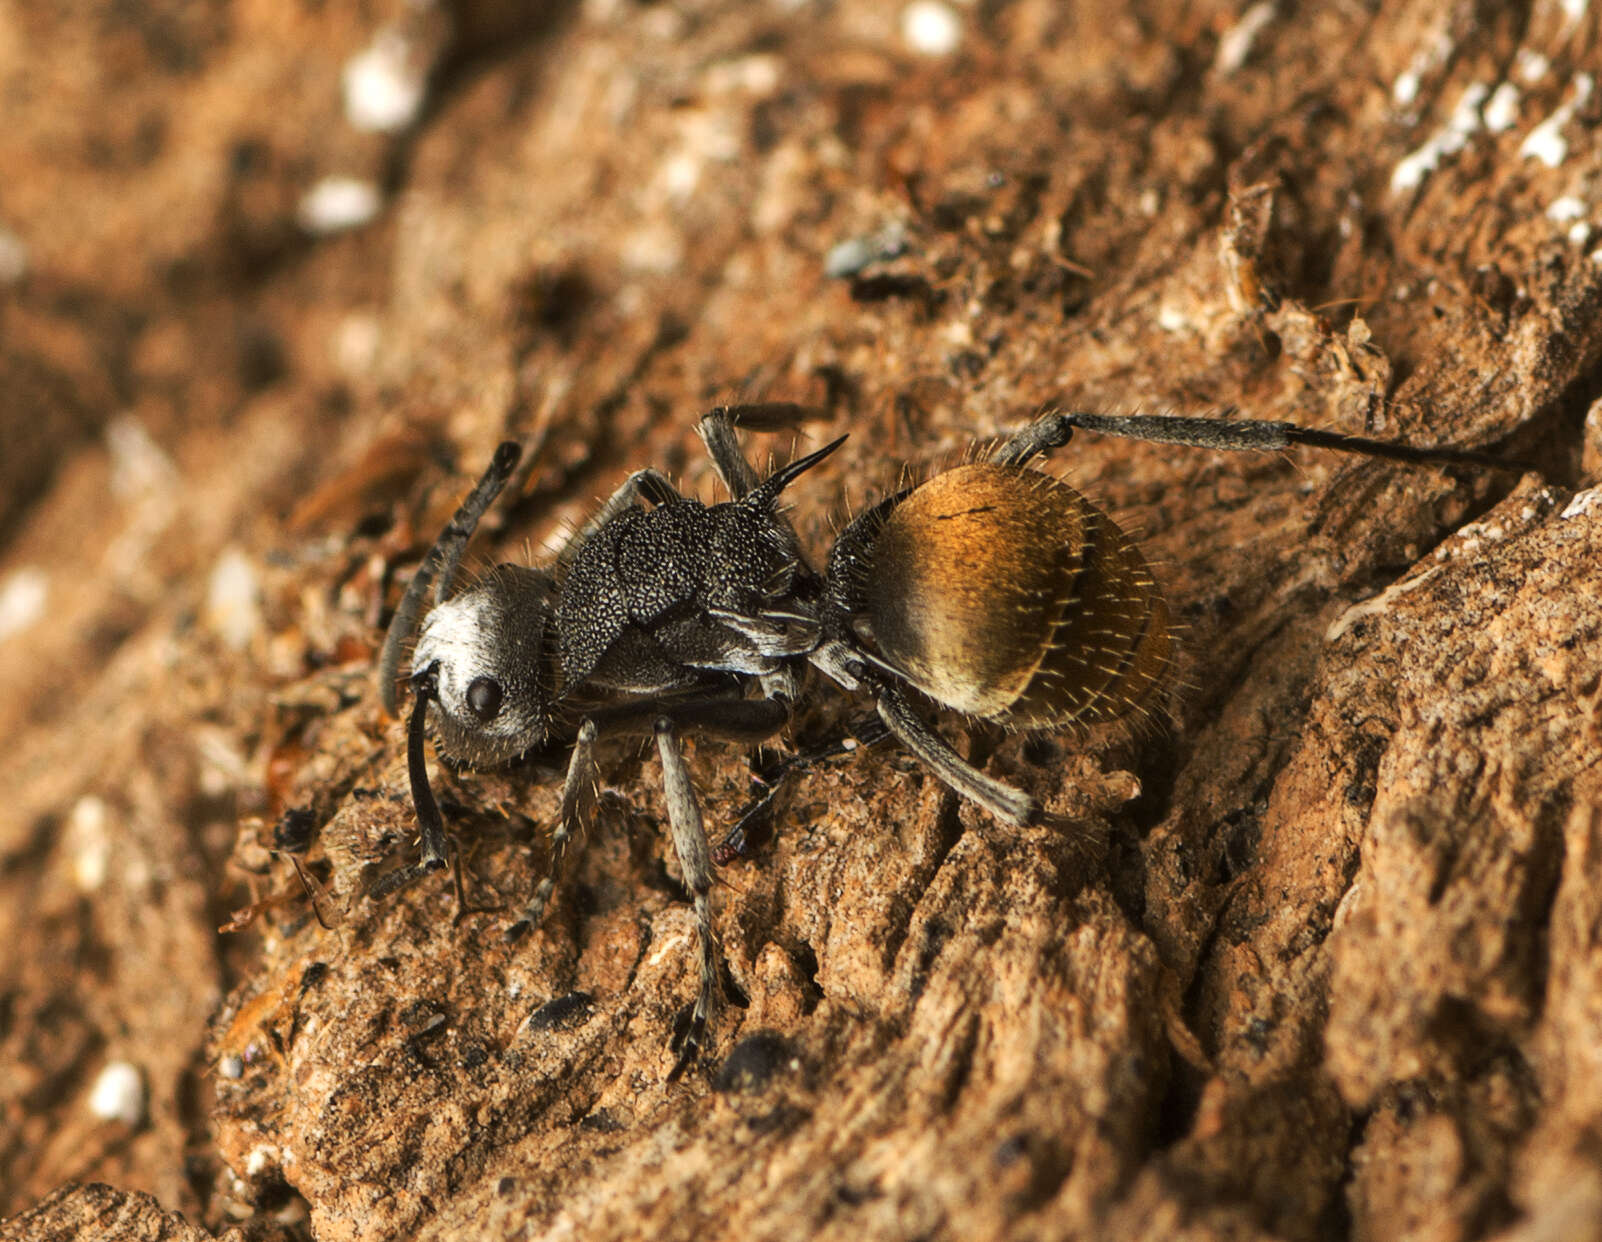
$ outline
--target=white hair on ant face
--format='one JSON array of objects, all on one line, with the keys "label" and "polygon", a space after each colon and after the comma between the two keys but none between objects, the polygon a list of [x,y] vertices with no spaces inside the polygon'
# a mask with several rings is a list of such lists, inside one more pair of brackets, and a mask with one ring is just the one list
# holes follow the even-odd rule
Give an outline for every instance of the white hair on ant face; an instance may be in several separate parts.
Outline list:
[{"label": "white hair on ant face", "polygon": [[494,651],[497,611],[481,593],[468,591],[435,606],[425,618],[412,659],[413,668],[435,666],[438,697],[448,713],[458,717],[467,711],[467,689],[476,678],[491,671],[495,664]]}]

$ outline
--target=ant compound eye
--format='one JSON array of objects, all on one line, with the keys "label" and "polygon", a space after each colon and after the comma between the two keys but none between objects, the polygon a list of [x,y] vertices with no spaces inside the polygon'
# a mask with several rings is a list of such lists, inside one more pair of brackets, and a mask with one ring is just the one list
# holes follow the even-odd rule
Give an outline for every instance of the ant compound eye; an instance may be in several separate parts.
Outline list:
[{"label": "ant compound eye", "polygon": [[494,719],[499,712],[503,703],[504,693],[499,681],[488,677],[480,677],[473,680],[467,688],[466,701],[469,708],[480,721],[486,723]]}]

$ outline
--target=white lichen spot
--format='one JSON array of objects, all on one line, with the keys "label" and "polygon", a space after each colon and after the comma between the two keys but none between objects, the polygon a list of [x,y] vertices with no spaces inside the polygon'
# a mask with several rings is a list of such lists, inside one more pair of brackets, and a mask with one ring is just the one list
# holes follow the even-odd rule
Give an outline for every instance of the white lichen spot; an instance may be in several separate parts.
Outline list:
[{"label": "white lichen spot", "polygon": [[699,155],[688,151],[679,151],[668,157],[659,168],[659,185],[663,193],[676,202],[688,202],[698,188],[705,162]]},{"label": "white lichen spot", "polygon": [[1398,75],[1392,87],[1393,102],[1400,108],[1408,108],[1417,98],[1421,82],[1421,75],[1416,69],[1409,68]]},{"label": "white lichen spot", "polygon": [[1602,487],[1595,487],[1576,493],[1571,499],[1560,515],[1560,520],[1567,520],[1587,515],[1602,508]]},{"label": "white lichen spot", "polygon": [[1573,94],[1548,117],[1529,133],[1520,146],[1520,155],[1527,159],[1536,159],[1551,169],[1561,165],[1568,156],[1568,143],[1562,132],[1578,110],[1587,104],[1594,87],[1594,80],[1589,73],[1577,73],[1573,80]]},{"label": "white lichen spot", "polygon": [[825,255],[823,266],[824,275],[831,279],[841,279],[854,276],[878,259],[880,251],[872,236],[859,238],[852,238],[835,244]]},{"label": "white lichen spot", "polygon": [[829,250],[824,260],[824,275],[835,279],[853,276],[872,264],[898,257],[907,251],[908,242],[904,224],[898,220],[892,220],[874,232],[838,243]]},{"label": "white lichen spot", "polygon": [[1148,218],[1155,218],[1161,210],[1162,204],[1162,197],[1158,189],[1150,187],[1142,191],[1138,201],[1138,207],[1142,215]]},{"label": "white lichen spot", "polygon": [[759,98],[767,98],[777,91],[782,81],[783,63],[778,57],[768,54],[752,54],[713,64],[703,77],[708,94],[725,94],[742,93]]},{"label": "white lichen spot", "polygon": [[48,596],[48,577],[42,570],[32,566],[25,566],[11,572],[0,585],[0,642],[29,628],[45,615]]},{"label": "white lichen spot", "polygon": [[690,943],[689,934],[681,933],[671,934],[654,944],[646,961],[647,966],[654,969],[660,967],[662,963],[678,959]]},{"label": "white lichen spot", "polygon": [[281,1153],[275,1145],[263,1144],[252,1149],[248,1154],[245,1161],[245,1172],[247,1177],[256,1178],[269,1171],[281,1167]]},{"label": "white lichen spot", "polygon": [[1437,32],[1428,46],[1415,53],[1406,69],[1399,74],[1392,87],[1392,99],[1398,108],[1405,111],[1417,100],[1424,77],[1444,65],[1455,48],[1450,33],[1443,29]]},{"label": "white lichen spot", "polygon": [[1427,176],[1438,168],[1442,160],[1461,151],[1475,132],[1481,127],[1480,109],[1489,93],[1489,88],[1480,82],[1467,87],[1445,124],[1414,151],[1402,159],[1393,171],[1390,186],[1392,194],[1402,194],[1417,188]]},{"label": "white lichen spot", "polygon": [[333,362],[344,375],[354,377],[367,374],[375,365],[381,340],[381,328],[377,316],[366,312],[351,312],[342,318],[335,330],[332,343]]},{"label": "white lichen spot", "polygon": [[109,870],[111,842],[107,829],[108,809],[102,798],[92,794],[79,797],[68,816],[64,833],[65,852],[70,860],[74,882],[79,891],[87,894],[99,890],[105,882]]},{"label": "white lichen spot", "polygon": [[620,257],[625,268],[636,273],[663,275],[676,271],[683,262],[684,245],[683,238],[679,232],[663,223],[650,223],[637,228],[624,238],[620,250]]},{"label": "white lichen spot", "polygon": [[194,731],[193,737],[200,764],[198,782],[202,792],[208,797],[218,798],[242,788],[249,782],[250,774],[248,762],[227,731],[213,726],[199,726]]},{"label": "white lichen spot", "polygon": [[177,478],[177,471],[170,457],[152,438],[138,419],[130,415],[115,418],[106,428],[106,440],[111,466],[109,485],[111,493],[120,500],[129,500],[171,489]]},{"label": "white lichen spot", "polygon": [[1238,22],[1221,36],[1215,55],[1213,68],[1219,75],[1228,76],[1239,70],[1248,59],[1258,35],[1277,15],[1277,6],[1269,0],[1260,0],[1244,13]]},{"label": "white lichen spot", "polygon": [[210,628],[233,650],[245,650],[262,627],[259,580],[254,565],[238,547],[228,547],[222,552],[209,578],[205,611],[205,619]]},{"label": "white lichen spot", "polygon": [[945,56],[954,52],[960,45],[963,34],[961,18],[949,5],[938,0],[914,0],[903,8],[900,22],[902,38],[911,50],[926,56]]},{"label": "white lichen spot", "polygon": [[1576,247],[1583,247],[1590,241],[1592,233],[1592,227],[1588,221],[1579,221],[1570,226],[1566,234],[1568,241]]},{"label": "white lichen spot", "polygon": [[1508,537],[1508,530],[1497,520],[1488,520],[1481,522],[1469,523],[1458,529],[1451,537],[1436,548],[1433,554],[1436,560],[1444,562],[1469,560],[1481,555],[1486,547],[1500,542]]},{"label": "white lichen spot", "polygon": [[1547,75],[1550,70],[1550,61],[1546,56],[1533,50],[1520,48],[1515,57],[1515,72],[1520,79],[1529,85],[1539,81]]},{"label": "white lichen spot", "polygon": [[220,1077],[229,1080],[236,1080],[242,1077],[244,1072],[244,1063],[243,1058],[236,1054],[225,1054],[218,1061],[218,1073]]},{"label": "white lichen spot", "polygon": [[1191,326],[1191,320],[1182,309],[1171,304],[1165,303],[1159,307],[1156,321],[1159,328],[1170,333],[1177,333],[1187,331]]},{"label": "white lichen spot", "polygon": [[1392,194],[1400,194],[1411,190],[1420,185],[1426,176],[1437,167],[1440,159],[1440,151],[1433,137],[1398,163],[1391,176],[1390,189]]},{"label": "white lichen spot", "polygon": [[14,284],[20,281],[28,274],[30,257],[27,245],[14,233],[7,229],[0,228],[0,284]]},{"label": "white lichen spot", "polygon": [[1559,0],[1560,5],[1564,12],[1566,25],[1571,28],[1579,23],[1585,16],[1588,6],[1588,0]]},{"label": "white lichen spot", "polygon": [[1494,133],[1504,132],[1517,124],[1520,98],[1519,89],[1510,82],[1501,82],[1492,93],[1483,110],[1482,116],[1487,130]]},{"label": "white lichen spot", "polygon": [[142,1076],[138,1067],[127,1061],[114,1061],[107,1064],[96,1078],[89,1095],[88,1106],[93,1115],[102,1120],[120,1122],[129,1126],[137,1126],[144,1117],[146,1100]]},{"label": "white lichen spot", "polygon": [[397,133],[409,127],[419,114],[426,92],[426,64],[411,41],[393,27],[379,30],[370,45],[347,61],[342,72],[345,116],[353,127],[364,132]]},{"label": "white lichen spot", "polygon": [[297,219],[303,230],[315,235],[328,235],[361,227],[371,222],[378,215],[382,202],[378,187],[370,181],[348,176],[328,176],[319,181],[301,198],[297,211]]},{"label": "white lichen spot", "polygon": [[1565,223],[1582,218],[1586,213],[1586,205],[1583,200],[1575,196],[1567,195],[1554,200],[1545,211],[1548,219],[1557,223]]}]

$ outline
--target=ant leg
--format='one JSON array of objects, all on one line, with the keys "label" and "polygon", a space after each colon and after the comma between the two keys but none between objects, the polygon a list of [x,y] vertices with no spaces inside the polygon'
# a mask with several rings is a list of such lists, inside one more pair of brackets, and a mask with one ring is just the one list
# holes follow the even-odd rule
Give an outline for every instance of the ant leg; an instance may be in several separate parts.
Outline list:
[{"label": "ant leg", "polygon": [[754,831],[769,819],[778,796],[792,775],[800,774],[829,759],[853,753],[862,747],[874,745],[890,734],[878,716],[866,716],[855,721],[841,734],[824,744],[805,752],[785,757],[761,772],[752,770],[752,786],[763,790],[744,809],[713,851],[713,862],[722,867],[737,859],[748,857],[753,852],[750,839]]},{"label": "ant leg", "polygon": [[1064,446],[1070,441],[1075,426],[1070,415],[1052,413],[1041,417],[995,447],[988,455],[988,460],[995,465],[1021,467],[1035,457],[1044,455]]},{"label": "ant leg", "polygon": [[693,900],[699,946],[699,985],[696,1001],[682,1035],[675,1033],[673,1049],[678,1055],[668,1081],[676,1080],[703,1050],[710,1016],[718,991],[717,953],[710,908],[712,865],[701,813],[672,721],[664,716],[656,721],[654,731],[662,766],[670,828],[685,883]]},{"label": "ant leg", "polygon": [[772,735],[789,719],[790,703],[782,698],[743,700],[718,692],[678,702],[644,702],[599,709],[584,721],[564,789],[564,821],[577,821],[577,813],[568,814],[570,802],[594,783],[592,748],[597,729],[604,722],[610,731],[628,733],[646,723],[655,737],[661,759],[670,827],[684,882],[691,895],[696,916],[699,951],[699,988],[681,1035],[676,1033],[671,1047],[678,1057],[668,1079],[675,1081],[702,1052],[718,986],[716,947],[710,908],[712,865],[702,816],[677,737],[679,727],[749,742]]},{"label": "ant leg", "polygon": [[[761,678],[767,697],[757,700],[709,701],[676,706],[666,714],[681,728],[687,728],[701,735],[754,744],[768,739],[788,722],[795,697],[795,679],[788,668]],[[807,759],[806,766],[827,756],[822,753],[785,760],[768,783],[767,792],[747,807],[722,839],[712,857],[720,867],[745,853],[748,834],[769,814],[786,776],[799,759]],[[842,744],[829,753],[844,753],[847,748]],[[759,779],[753,773],[753,784]]]},{"label": "ant leg", "polygon": [[1277,451],[1297,444],[1395,461],[1419,464],[1454,464],[1524,471],[1537,469],[1534,465],[1472,450],[1443,447],[1418,446],[1308,428],[1280,421],[1159,416],[1110,416],[1081,413],[1060,415],[1074,426],[1099,433],[1195,447],[1231,451]]},{"label": "ant leg", "polygon": [[434,602],[441,602],[448,592],[460,559],[481,518],[509,479],[522,453],[519,444],[509,441],[499,445],[488,468],[419,564],[387,630],[378,668],[379,691],[384,708],[394,716],[398,705],[397,682],[402,649],[412,636],[428,587],[438,578]]},{"label": "ant leg", "polygon": [[584,828],[584,820],[594,794],[596,774],[593,752],[597,734],[595,722],[587,717],[581,724],[571,753],[563,788],[560,813],[552,837],[548,871],[540,880],[521,917],[506,929],[505,939],[514,940],[539,926],[554,889],[561,877],[566,851],[571,841]]},{"label": "ant leg", "polygon": [[[780,699],[740,700],[718,695],[670,705],[655,701],[601,707],[583,718],[574,741],[563,786],[561,810],[552,835],[550,864],[547,873],[541,878],[521,917],[506,929],[506,939],[514,940],[539,926],[556,885],[560,882],[566,853],[573,839],[584,830],[598,776],[593,751],[600,732],[623,735],[654,732],[661,719],[703,733],[750,742],[771,736],[789,719],[789,702]],[[418,877],[411,874],[404,884]]]},{"label": "ant leg", "polygon": [[557,577],[561,577],[585,544],[600,529],[642,498],[658,506],[683,497],[666,476],[654,468],[648,467],[631,474],[584,524],[568,538],[556,557]]},{"label": "ant leg", "polygon": [[879,713],[892,734],[954,791],[981,806],[1002,821],[1020,826],[1034,822],[1039,816],[1040,808],[1033,798],[1014,788],[984,775],[965,761],[931,728],[919,718],[901,691],[896,686],[885,686],[878,697]]},{"label": "ant leg", "polygon": [[742,499],[759,485],[760,479],[743,452],[735,432],[735,421],[729,407],[717,407],[702,417],[697,428],[715,468],[734,500]]},{"label": "ant leg", "polygon": [[808,419],[822,417],[825,412],[819,408],[788,402],[770,402],[716,407],[703,416],[697,428],[718,473],[734,500],[738,501],[757,489],[762,480],[745,456],[735,433],[737,427],[767,432],[789,429]]},{"label": "ant leg", "polygon": [[1146,441],[1222,451],[1281,451],[1298,444],[1414,464],[1454,464],[1518,470],[1537,469],[1531,464],[1480,452],[1444,447],[1424,447],[1312,429],[1281,421],[1161,415],[1102,415],[1078,412],[1048,414],[1006,441],[990,454],[993,463],[1019,466],[1036,456],[1066,445],[1076,429]]}]

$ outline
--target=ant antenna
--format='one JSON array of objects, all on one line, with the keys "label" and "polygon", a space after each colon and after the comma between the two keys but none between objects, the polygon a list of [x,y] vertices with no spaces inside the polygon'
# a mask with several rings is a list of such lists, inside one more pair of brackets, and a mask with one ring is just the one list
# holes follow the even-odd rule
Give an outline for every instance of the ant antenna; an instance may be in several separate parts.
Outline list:
[{"label": "ant antenna", "polygon": [[499,445],[487,470],[420,563],[392,619],[383,647],[378,671],[380,698],[387,712],[396,715],[398,707],[397,682],[402,650],[414,631],[425,593],[438,575],[435,603],[444,602],[464,550],[481,518],[508,481],[521,456],[521,446],[510,440]]},{"label": "ant antenna", "polygon": [[420,829],[422,847],[420,865],[423,872],[438,870],[446,866],[445,831],[442,817],[428,781],[425,757],[425,731],[428,700],[437,697],[437,666],[431,665],[412,678],[414,705],[408,728],[408,767],[412,797]]}]

